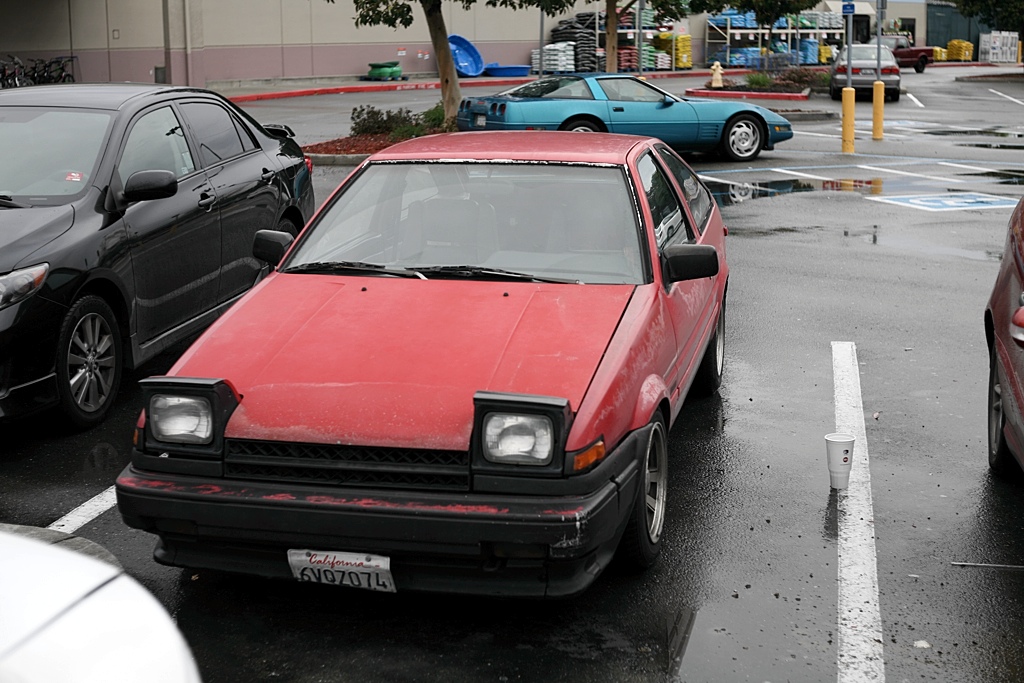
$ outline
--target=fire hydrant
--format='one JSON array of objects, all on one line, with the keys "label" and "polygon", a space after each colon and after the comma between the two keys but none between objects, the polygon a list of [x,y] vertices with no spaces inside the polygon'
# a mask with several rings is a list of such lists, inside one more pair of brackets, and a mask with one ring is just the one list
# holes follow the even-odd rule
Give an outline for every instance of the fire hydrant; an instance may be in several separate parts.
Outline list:
[{"label": "fire hydrant", "polygon": [[711,73],[711,89],[720,89],[724,87],[723,85],[722,74],[724,70],[719,62],[715,61],[710,69]]}]

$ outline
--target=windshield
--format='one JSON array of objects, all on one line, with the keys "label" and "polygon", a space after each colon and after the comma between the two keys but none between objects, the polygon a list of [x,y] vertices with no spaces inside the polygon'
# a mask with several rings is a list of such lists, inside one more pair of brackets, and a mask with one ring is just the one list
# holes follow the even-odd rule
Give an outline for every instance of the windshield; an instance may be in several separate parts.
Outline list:
[{"label": "windshield", "polygon": [[0,194],[24,205],[51,205],[68,203],[87,190],[98,165],[113,113],[99,110],[53,109],[21,107],[0,107],[0,189]]},{"label": "windshield", "polygon": [[594,99],[589,86],[584,79],[572,76],[558,76],[556,77],[542,78],[499,93],[497,96],[505,96],[525,98],[577,99]]},{"label": "windshield", "polygon": [[345,263],[349,275],[353,263],[372,264],[392,269],[422,270],[426,277],[438,277],[436,266],[466,266],[525,274],[538,278],[609,284],[640,284],[644,279],[639,236],[632,201],[622,168],[614,166],[526,163],[431,163],[373,164],[365,170],[308,231],[281,270],[296,269],[305,264]]}]

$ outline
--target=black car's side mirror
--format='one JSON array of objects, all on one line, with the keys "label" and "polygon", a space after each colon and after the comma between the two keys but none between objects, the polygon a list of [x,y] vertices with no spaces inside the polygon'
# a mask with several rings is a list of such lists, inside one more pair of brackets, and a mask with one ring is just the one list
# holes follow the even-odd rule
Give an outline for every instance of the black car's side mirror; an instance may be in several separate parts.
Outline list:
[{"label": "black car's side mirror", "polygon": [[255,233],[253,247],[253,256],[258,259],[269,264],[274,268],[278,265],[292,243],[294,239],[292,235],[286,232],[271,230],[260,230]]},{"label": "black car's side mirror", "polygon": [[128,202],[144,201],[167,198],[175,195],[178,188],[177,178],[171,171],[163,170],[145,170],[135,172],[130,176],[125,184],[123,195]]},{"label": "black car's side mirror", "polygon": [[717,275],[719,271],[719,259],[716,249],[709,245],[687,244],[667,246],[662,253],[663,273],[666,284],[674,282],[700,279]]}]

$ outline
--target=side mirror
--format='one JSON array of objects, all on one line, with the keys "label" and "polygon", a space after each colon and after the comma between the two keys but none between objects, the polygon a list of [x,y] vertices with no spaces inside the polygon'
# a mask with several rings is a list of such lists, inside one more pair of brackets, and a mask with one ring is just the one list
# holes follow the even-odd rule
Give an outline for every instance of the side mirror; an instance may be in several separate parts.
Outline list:
[{"label": "side mirror", "polygon": [[264,129],[273,137],[281,139],[294,137],[295,133],[290,127],[284,124],[263,124]]},{"label": "side mirror", "polygon": [[273,230],[260,230],[255,233],[253,247],[253,256],[259,260],[276,267],[281,261],[294,239],[290,233]]},{"label": "side mirror", "polygon": [[676,101],[675,99],[667,95],[666,95],[663,100],[663,104],[667,107],[673,105]]},{"label": "side mirror", "polygon": [[716,249],[711,245],[680,244],[666,247],[662,256],[662,269],[666,283],[700,279],[717,275],[719,271],[719,259]]},{"label": "side mirror", "polygon": [[176,194],[178,187],[177,178],[173,172],[165,170],[145,170],[135,172],[130,176],[125,184],[123,195],[126,200],[131,202],[152,200],[170,197]]}]

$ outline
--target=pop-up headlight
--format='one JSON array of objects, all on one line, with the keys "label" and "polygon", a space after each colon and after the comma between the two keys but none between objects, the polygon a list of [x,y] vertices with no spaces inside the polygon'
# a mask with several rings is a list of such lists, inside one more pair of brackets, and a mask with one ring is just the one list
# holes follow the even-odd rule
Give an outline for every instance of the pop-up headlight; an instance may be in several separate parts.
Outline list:
[{"label": "pop-up headlight", "polygon": [[475,413],[473,447],[473,467],[477,472],[506,473],[518,472],[535,476],[561,476],[564,464],[564,447],[571,419],[570,403],[564,398],[480,391],[474,395]]},{"label": "pop-up headlight", "polygon": [[182,377],[151,377],[140,381],[144,399],[145,418],[141,450],[151,455],[163,454],[167,457],[199,457],[220,459],[223,447],[223,436],[229,417],[238,405],[240,398],[226,380]]}]

